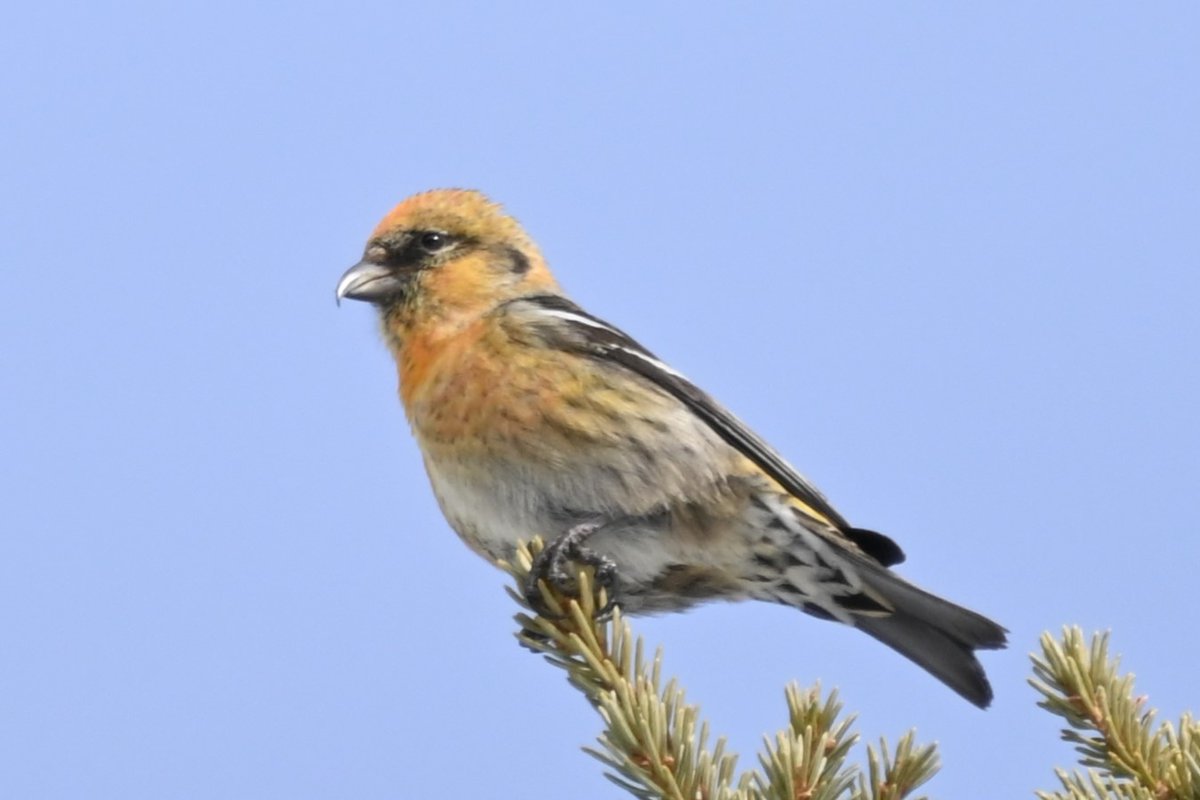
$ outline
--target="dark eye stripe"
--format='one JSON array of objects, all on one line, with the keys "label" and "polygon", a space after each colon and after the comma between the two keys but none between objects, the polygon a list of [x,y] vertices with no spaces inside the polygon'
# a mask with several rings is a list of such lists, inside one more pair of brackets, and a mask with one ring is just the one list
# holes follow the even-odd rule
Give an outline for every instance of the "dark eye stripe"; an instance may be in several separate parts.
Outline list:
[{"label": "dark eye stripe", "polygon": [[467,241],[443,231],[424,230],[410,232],[374,242],[369,251],[379,250],[377,261],[394,267],[409,268],[418,267],[435,256],[446,251],[452,246],[458,246]]}]

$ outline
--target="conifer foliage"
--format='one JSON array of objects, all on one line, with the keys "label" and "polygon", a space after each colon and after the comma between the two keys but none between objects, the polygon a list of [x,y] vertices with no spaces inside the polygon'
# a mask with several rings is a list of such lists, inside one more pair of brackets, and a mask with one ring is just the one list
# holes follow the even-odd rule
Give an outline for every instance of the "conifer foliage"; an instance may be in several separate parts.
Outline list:
[{"label": "conifer foliage", "polygon": [[[617,607],[606,616],[606,591],[595,586],[590,570],[580,570],[575,591],[568,597],[540,583],[543,613],[537,614],[514,588],[508,592],[523,609],[516,617],[520,642],[566,672],[569,683],[585,695],[604,722],[597,746],[584,749],[605,764],[607,777],[634,797],[646,800],[900,800],[910,797],[940,769],[935,745],[918,745],[913,730],[903,735],[892,748],[884,738],[861,754],[853,716],[846,716],[835,689],[824,696],[819,686],[804,690],[793,684],[785,687],[788,725],[764,741],[757,767],[738,773],[737,756],[728,751],[724,737],[712,740],[711,729],[674,679],[664,679],[662,649],[650,656]],[[1042,800],[1200,800],[1200,723],[1187,713],[1177,723],[1155,724],[1156,712],[1134,695],[1133,676],[1119,674],[1118,659],[1109,656],[1107,634],[1097,634],[1088,643],[1079,628],[1063,628],[1061,640],[1044,633],[1041,654],[1032,656],[1034,676],[1029,682],[1044,697],[1038,705],[1063,718],[1067,726],[1061,735],[1079,750],[1081,770],[1055,770],[1062,789],[1035,793]],[[535,538],[506,566],[518,588],[523,585],[542,543]],[[865,765],[850,760],[853,754],[865,755]]]}]

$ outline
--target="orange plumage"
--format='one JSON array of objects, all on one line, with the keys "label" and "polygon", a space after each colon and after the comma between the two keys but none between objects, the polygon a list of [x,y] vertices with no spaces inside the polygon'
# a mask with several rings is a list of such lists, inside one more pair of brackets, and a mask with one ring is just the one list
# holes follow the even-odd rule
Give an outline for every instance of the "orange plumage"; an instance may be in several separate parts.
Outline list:
[{"label": "orange plumage", "polygon": [[398,370],[400,394],[441,508],[452,526],[470,547],[493,561],[510,557],[517,542],[538,534],[550,542],[537,574],[565,586],[568,559],[593,564],[627,613],[680,610],[711,599],[755,599],[792,605],[816,616],[855,626],[912,659],[977,706],[989,703],[992,693],[974,650],[1005,646],[1005,630],[986,618],[915,587],[888,568],[904,559],[899,547],[886,536],[851,526],[805,478],[731,413],[620,330],[574,305],[561,291],[537,246],[513,218],[477,191],[443,190],[414,195],[395,207],[372,232],[362,261],[342,276],[337,295],[376,304]]}]

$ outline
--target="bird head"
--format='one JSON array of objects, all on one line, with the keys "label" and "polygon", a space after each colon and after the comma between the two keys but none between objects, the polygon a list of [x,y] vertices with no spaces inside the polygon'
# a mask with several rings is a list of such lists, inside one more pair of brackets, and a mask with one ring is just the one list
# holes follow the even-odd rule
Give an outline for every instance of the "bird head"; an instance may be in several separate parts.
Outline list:
[{"label": "bird head", "polygon": [[386,319],[402,323],[414,316],[427,314],[460,316],[484,313],[509,299],[539,292],[557,292],[557,285],[537,247],[516,220],[478,191],[451,189],[430,191],[408,197],[383,218],[369,238],[361,261],[344,273],[337,286],[336,297],[367,301],[379,307]]}]

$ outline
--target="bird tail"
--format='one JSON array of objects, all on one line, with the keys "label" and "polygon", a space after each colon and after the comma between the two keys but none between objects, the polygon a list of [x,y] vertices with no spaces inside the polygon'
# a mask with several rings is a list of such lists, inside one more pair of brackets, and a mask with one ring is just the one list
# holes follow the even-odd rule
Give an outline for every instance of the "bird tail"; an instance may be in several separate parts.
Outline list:
[{"label": "bird tail", "polygon": [[980,708],[986,708],[993,698],[992,689],[981,665],[973,652],[978,649],[998,649],[1006,646],[1006,630],[986,617],[933,595],[908,582],[889,570],[872,565],[860,564],[858,571],[869,593],[884,599],[894,612],[886,615],[856,615],[854,622],[857,627],[919,665],[967,700]]}]

